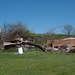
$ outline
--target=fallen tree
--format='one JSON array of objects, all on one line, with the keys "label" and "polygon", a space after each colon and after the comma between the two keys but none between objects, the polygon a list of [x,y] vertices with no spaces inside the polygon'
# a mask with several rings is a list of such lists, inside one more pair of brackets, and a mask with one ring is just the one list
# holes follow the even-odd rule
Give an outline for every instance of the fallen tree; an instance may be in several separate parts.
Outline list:
[{"label": "fallen tree", "polygon": [[23,45],[27,44],[28,45],[34,46],[40,49],[44,52],[45,52],[45,48],[44,48],[40,45],[28,42],[24,42],[20,43]]},{"label": "fallen tree", "polygon": [[[46,51],[46,49],[40,45],[32,43],[28,41],[21,41],[23,42],[19,41],[12,41],[8,42],[5,42],[4,45],[4,49],[14,49],[15,47],[15,49],[22,46],[23,47],[31,48],[29,47],[33,46],[35,47],[38,48],[44,52]],[[26,46],[27,45],[29,46]]]}]

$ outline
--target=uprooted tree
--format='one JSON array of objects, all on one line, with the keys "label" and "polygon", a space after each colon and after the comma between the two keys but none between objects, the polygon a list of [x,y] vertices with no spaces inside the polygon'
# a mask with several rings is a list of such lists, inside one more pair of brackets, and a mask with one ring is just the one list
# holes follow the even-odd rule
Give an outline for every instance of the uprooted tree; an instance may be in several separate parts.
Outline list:
[{"label": "uprooted tree", "polygon": [[4,23],[2,30],[2,37],[4,41],[7,40],[12,40],[16,38],[21,37],[25,39],[28,38],[31,32],[31,31],[27,29],[26,24],[25,25],[21,22],[19,22],[15,24],[11,23],[13,24],[8,23]]}]

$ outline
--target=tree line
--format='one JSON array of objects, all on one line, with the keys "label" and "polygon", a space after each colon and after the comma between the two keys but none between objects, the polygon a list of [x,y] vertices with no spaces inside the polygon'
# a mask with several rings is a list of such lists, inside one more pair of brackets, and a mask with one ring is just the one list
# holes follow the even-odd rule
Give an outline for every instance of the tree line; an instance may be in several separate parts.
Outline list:
[{"label": "tree line", "polygon": [[47,42],[48,39],[61,39],[61,38],[75,36],[75,30],[73,26],[74,25],[67,24],[66,26],[65,24],[62,30],[63,34],[57,34],[50,31],[42,34],[37,34],[29,30],[26,26],[27,25],[21,22],[15,23],[5,23],[5,21],[2,27],[2,32],[0,34],[0,43],[5,42],[3,41],[7,41],[14,40],[16,38],[20,38],[21,37],[25,40],[33,40],[34,42],[34,43],[43,45],[43,44]]}]

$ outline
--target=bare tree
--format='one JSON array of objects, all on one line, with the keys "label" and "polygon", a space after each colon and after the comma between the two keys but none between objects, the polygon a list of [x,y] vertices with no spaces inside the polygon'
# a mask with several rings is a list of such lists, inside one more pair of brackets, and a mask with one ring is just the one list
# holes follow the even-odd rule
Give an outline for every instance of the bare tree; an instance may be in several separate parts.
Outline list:
[{"label": "bare tree", "polygon": [[62,32],[69,36],[73,35],[72,34],[73,28],[73,26],[69,24],[66,24],[63,29],[62,31],[64,31]]},{"label": "bare tree", "polygon": [[2,30],[4,40],[11,40],[16,38],[17,37],[28,38],[30,32],[27,28],[26,25],[25,25],[21,22],[19,22],[15,24],[5,23],[4,22],[3,29],[2,28],[3,32]]}]

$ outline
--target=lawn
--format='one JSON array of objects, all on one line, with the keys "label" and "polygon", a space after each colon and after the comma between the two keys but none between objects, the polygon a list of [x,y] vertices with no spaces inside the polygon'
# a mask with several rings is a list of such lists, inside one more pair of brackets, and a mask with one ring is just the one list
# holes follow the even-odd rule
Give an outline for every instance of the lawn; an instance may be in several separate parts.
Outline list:
[{"label": "lawn", "polygon": [[75,75],[75,54],[62,54],[50,53],[38,51],[33,51],[23,52],[25,53],[21,55],[17,54],[14,54],[14,52],[10,52],[4,51],[6,52],[0,52],[0,75]]}]

